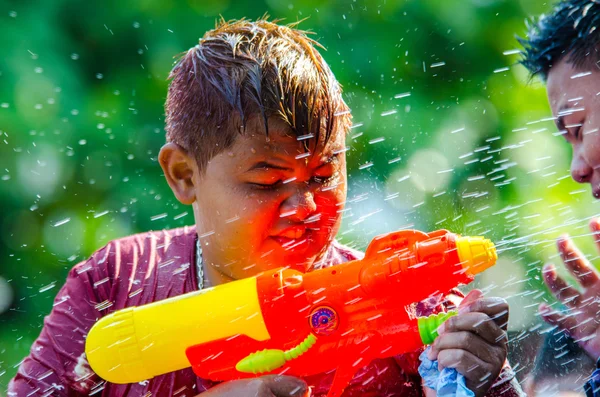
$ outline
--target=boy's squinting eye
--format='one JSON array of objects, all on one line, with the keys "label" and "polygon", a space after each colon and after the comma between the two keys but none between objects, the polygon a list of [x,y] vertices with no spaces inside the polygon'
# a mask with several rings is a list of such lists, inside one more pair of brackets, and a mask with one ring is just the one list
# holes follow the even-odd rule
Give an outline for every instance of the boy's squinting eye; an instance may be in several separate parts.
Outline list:
[{"label": "boy's squinting eye", "polygon": [[251,186],[255,188],[261,190],[271,190],[276,189],[278,186],[282,185],[282,181],[278,180],[278,181],[269,184],[255,183],[250,183]]},{"label": "boy's squinting eye", "polygon": [[[261,183],[251,182],[250,185],[257,189],[262,190],[273,190],[279,187],[284,185],[284,181],[279,180],[272,183]],[[311,178],[311,181],[320,184],[324,184],[329,182],[337,177],[337,173],[333,173],[329,175],[316,175]]]},{"label": "boy's squinting eye", "polygon": [[[331,163],[328,163],[317,169],[309,181],[319,184],[325,184],[331,181],[337,177],[339,173]],[[272,176],[269,178],[264,178],[261,182],[255,181],[247,183],[253,187],[260,190],[273,190],[295,180],[294,178],[284,181],[278,176]]]},{"label": "boy's squinting eye", "polygon": [[[294,174],[293,169],[270,164],[262,162],[251,167],[247,173],[250,180],[245,181],[251,188],[259,190],[275,190],[292,182],[296,181],[295,177],[289,178],[286,177]],[[339,156],[334,156],[315,169],[310,179],[305,183],[327,184],[336,178],[339,174]]]},{"label": "boy's squinting eye", "polygon": [[282,174],[280,171],[269,168],[260,168],[250,173],[250,179],[245,181],[248,185],[254,188],[261,189],[271,189],[282,183]]}]

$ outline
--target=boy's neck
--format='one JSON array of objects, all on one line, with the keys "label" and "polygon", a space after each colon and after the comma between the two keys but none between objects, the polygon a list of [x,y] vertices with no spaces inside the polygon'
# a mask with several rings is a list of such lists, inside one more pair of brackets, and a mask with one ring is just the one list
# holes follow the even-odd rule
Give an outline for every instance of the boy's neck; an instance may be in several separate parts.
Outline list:
[{"label": "boy's neck", "polygon": [[[210,259],[214,257],[212,256],[210,250],[203,248],[201,256],[202,256],[203,278],[202,286],[205,288],[213,287],[233,281],[243,277],[234,278],[224,273],[220,267],[222,266],[214,263],[216,262]],[[327,256],[328,249],[324,249],[319,255],[311,266],[305,270],[305,272],[314,270],[314,265],[321,263]],[[331,246],[332,242],[330,242],[327,247]],[[250,274],[245,277],[249,277],[252,275]]]},{"label": "boy's neck", "polygon": [[209,261],[205,261],[203,264],[204,278],[204,288],[213,287],[218,285],[227,283],[236,280],[219,271],[219,269]]}]

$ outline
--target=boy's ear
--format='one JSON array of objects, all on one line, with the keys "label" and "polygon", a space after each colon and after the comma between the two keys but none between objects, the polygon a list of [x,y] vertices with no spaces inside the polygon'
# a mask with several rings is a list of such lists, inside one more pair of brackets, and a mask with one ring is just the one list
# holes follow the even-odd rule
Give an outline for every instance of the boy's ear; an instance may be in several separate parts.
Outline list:
[{"label": "boy's ear", "polygon": [[166,144],[161,148],[158,159],[167,181],[177,199],[183,204],[190,205],[195,201],[194,175],[198,170],[195,159],[189,155],[183,148],[175,143],[171,142]]}]

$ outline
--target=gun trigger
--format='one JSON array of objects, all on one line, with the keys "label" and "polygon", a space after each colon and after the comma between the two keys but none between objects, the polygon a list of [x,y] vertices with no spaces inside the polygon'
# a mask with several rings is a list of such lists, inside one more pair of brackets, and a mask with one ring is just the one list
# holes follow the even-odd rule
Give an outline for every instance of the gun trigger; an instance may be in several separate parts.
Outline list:
[{"label": "gun trigger", "polygon": [[345,364],[347,365],[342,366],[337,369],[331,386],[327,395],[327,397],[340,397],[347,386],[352,379],[356,371],[356,369],[351,365]]}]

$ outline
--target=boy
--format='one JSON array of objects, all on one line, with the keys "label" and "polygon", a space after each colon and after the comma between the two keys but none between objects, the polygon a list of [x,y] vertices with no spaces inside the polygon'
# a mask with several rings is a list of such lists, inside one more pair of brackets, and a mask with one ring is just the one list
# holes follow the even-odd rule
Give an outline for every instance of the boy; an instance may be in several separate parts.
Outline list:
[{"label": "boy", "polygon": [[[83,352],[85,335],[97,319],[113,311],[252,276],[264,270],[285,265],[304,272],[358,258],[363,255],[334,241],[346,196],[345,134],[352,122],[349,110],[341,96],[341,88],[325,62],[303,31],[262,20],[253,23],[243,20],[229,23],[223,21],[200,40],[200,44],[188,51],[173,69],[166,105],[167,142],[158,157],[168,183],[179,202],[193,206],[196,226],[137,235],[112,242],[72,270],[39,337],[9,388],[9,395],[86,395],[100,392],[104,396],[209,396],[303,396],[310,384],[314,396],[325,396],[334,374],[321,374],[302,380],[282,375],[215,384],[195,377],[191,369],[174,372],[138,384],[120,385],[105,383],[90,370]],[[482,297],[477,290],[462,301],[462,313],[447,323],[432,352],[442,365],[457,368],[477,396],[482,396],[495,384],[489,395],[517,396],[520,392],[506,363],[508,306],[503,300]],[[417,371],[417,353],[375,361],[359,371],[343,396],[421,396],[423,391]],[[451,297],[436,296],[415,306],[418,314],[427,314],[447,308]],[[436,395],[427,388],[426,395]]]},{"label": "boy", "polygon": [[[583,0],[566,0],[558,3],[551,14],[542,17],[529,31],[527,40],[521,40],[524,50],[522,63],[528,68],[532,75],[538,75],[546,82],[549,101],[558,128],[572,148],[571,176],[576,182],[590,184],[594,198],[600,198],[600,102],[598,98],[600,91],[599,51],[600,33],[597,28],[600,21],[600,5],[597,1]],[[600,303],[600,275],[577,248],[568,236],[563,236],[557,241],[562,260],[581,286],[581,291],[571,286],[557,274],[554,265],[546,265],[543,270],[544,281],[559,300],[567,306],[569,313],[563,314],[553,310],[548,305],[542,304],[539,310],[545,320],[570,334],[595,362],[600,356],[600,322],[598,301]],[[596,241],[600,243],[600,221],[593,218],[589,226]],[[589,395],[600,395],[600,383],[586,386]]]}]

